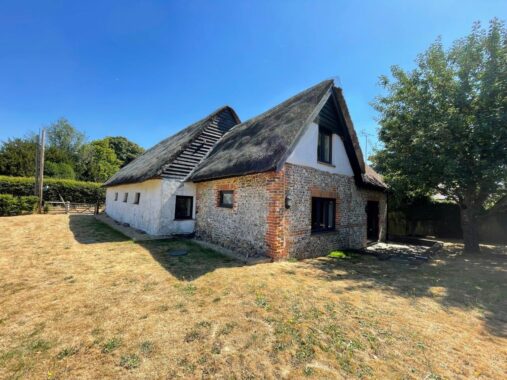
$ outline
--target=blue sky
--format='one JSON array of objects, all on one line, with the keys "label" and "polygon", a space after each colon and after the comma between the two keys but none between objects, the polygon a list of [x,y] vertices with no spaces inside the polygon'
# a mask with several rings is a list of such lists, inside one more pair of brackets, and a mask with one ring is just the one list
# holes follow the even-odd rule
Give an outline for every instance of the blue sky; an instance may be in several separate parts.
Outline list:
[{"label": "blue sky", "polygon": [[[24,135],[63,116],[92,139],[121,134],[145,147],[149,147],[224,104],[233,106],[242,120],[248,119],[321,80],[339,76],[357,132],[376,134],[375,112],[369,104],[380,91],[377,83],[379,75],[388,73],[393,63],[411,69],[415,57],[440,35],[446,45],[469,32],[474,21],[486,22],[493,17],[507,19],[507,5],[504,1],[409,1],[405,0],[365,1],[138,1],[0,1],[0,140]],[[359,137],[364,151],[364,136]]]}]

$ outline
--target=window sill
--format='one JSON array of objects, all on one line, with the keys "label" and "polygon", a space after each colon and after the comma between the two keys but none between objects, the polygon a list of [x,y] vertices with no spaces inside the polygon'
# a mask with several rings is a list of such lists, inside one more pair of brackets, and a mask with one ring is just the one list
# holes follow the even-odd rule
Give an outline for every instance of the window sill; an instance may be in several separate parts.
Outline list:
[{"label": "window sill", "polygon": [[197,219],[191,218],[177,218],[173,219],[173,221],[194,221]]},{"label": "window sill", "polygon": [[321,161],[318,160],[317,163],[323,165],[335,168],[336,166],[334,164]]},{"label": "window sill", "polygon": [[311,235],[315,235],[326,234],[335,233],[338,231],[335,229],[330,229],[328,230],[313,230],[311,231]]}]

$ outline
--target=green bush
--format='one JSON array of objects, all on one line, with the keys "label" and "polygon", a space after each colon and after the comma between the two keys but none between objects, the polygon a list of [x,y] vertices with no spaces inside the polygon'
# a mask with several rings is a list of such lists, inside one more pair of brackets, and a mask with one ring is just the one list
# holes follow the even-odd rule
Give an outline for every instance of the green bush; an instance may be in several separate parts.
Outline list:
[{"label": "green bush", "polygon": [[36,207],[38,202],[38,198],[34,196],[24,196],[16,197],[10,194],[0,194],[0,216],[19,215],[25,213],[33,213]]},{"label": "green bush", "polygon": [[[60,179],[48,178],[44,180],[44,200],[49,201],[60,201],[60,195],[66,201],[80,203],[95,203],[98,201],[103,204],[105,200],[105,188],[102,188],[100,183]],[[0,176],[0,194],[10,194],[16,196],[30,196],[34,194],[35,180],[33,177],[20,177]]]}]

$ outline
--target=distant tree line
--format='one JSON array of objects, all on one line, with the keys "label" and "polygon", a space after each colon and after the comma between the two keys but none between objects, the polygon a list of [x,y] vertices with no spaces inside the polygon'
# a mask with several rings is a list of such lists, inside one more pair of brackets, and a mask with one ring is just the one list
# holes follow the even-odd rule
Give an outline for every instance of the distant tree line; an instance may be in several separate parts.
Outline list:
[{"label": "distant tree line", "polygon": [[[74,179],[84,181],[103,182],[121,168],[144,152],[143,148],[123,137],[106,137],[102,139],[87,142],[84,134],[73,127],[67,119],[61,118],[47,127],[47,139],[44,172],[46,177],[65,179]],[[1,143],[0,148],[0,175],[31,177],[35,175],[35,162],[37,142],[36,133],[31,133],[23,138],[13,138]]]}]

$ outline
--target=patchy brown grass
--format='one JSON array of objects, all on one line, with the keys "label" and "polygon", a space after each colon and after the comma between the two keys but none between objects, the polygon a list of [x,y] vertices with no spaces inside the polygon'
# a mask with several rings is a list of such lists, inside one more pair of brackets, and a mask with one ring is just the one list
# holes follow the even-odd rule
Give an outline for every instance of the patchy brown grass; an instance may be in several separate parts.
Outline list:
[{"label": "patchy brown grass", "polygon": [[[244,266],[187,242],[153,241],[137,245],[88,216],[34,216],[0,218],[0,378],[238,378],[408,378],[502,378],[507,372],[507,253],[499,247],[485,247],[483,254],[462,255],[456,246],[450,246],[431,263],[417,266],[401,263],[379,261],[372,257],[324,258],[303,261]],[[165,255],[168,248],[189,247],[190,256],[175,258]]]}]

